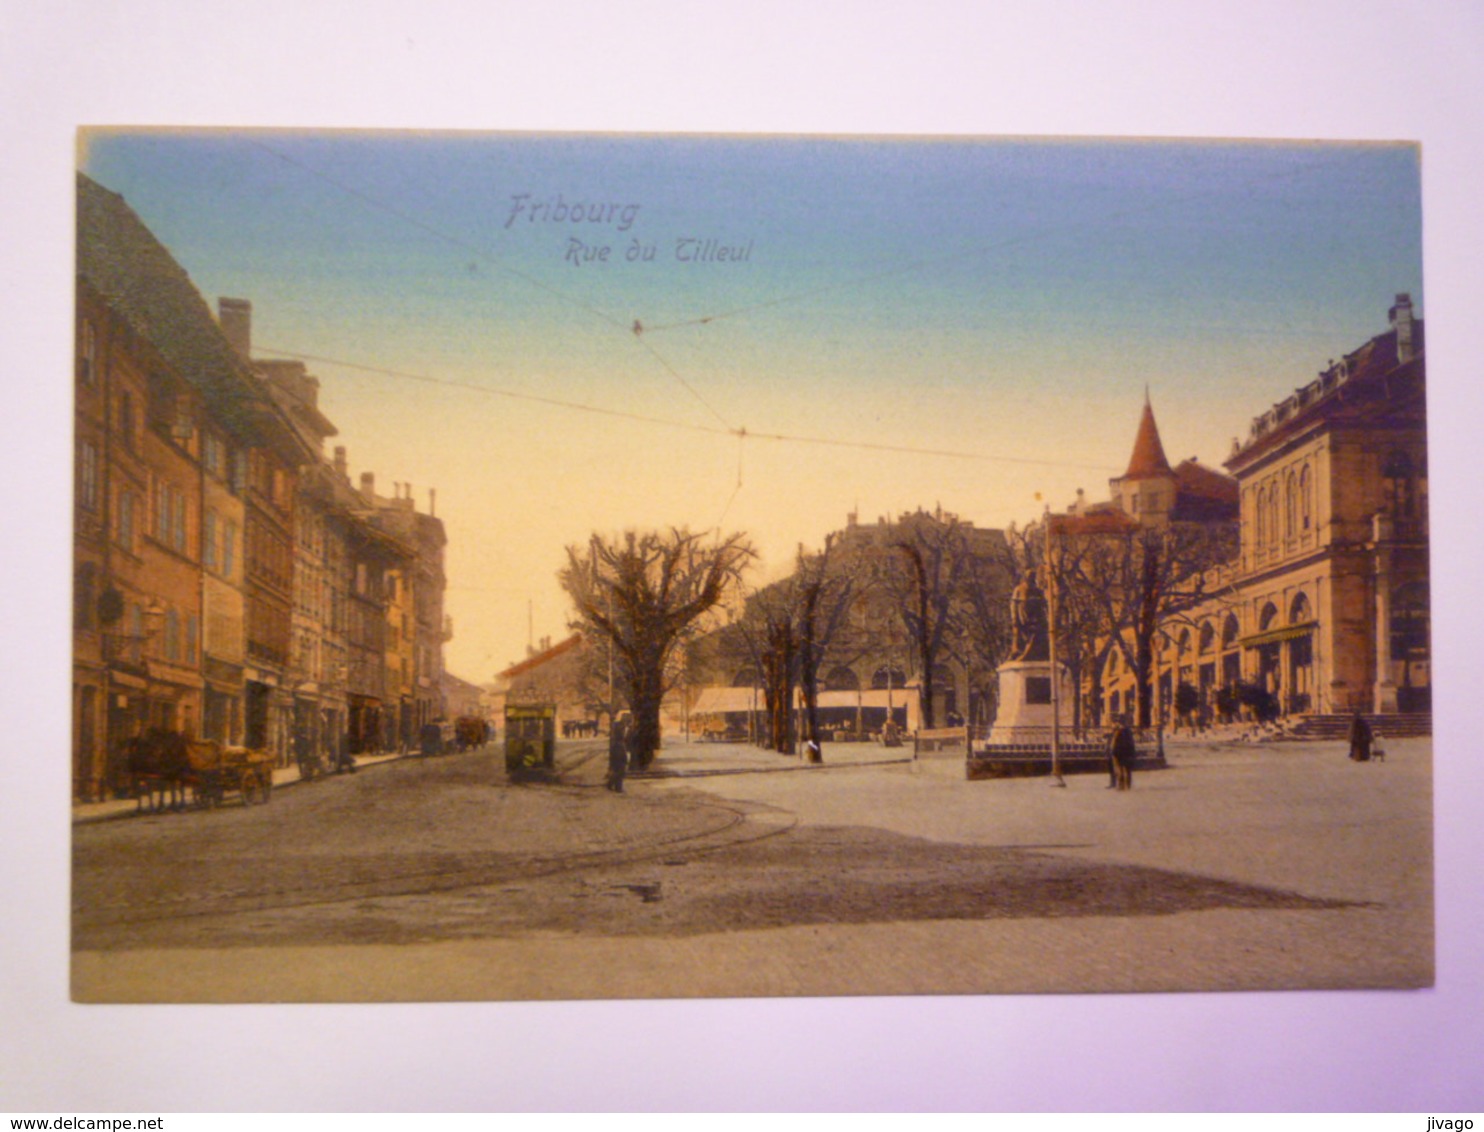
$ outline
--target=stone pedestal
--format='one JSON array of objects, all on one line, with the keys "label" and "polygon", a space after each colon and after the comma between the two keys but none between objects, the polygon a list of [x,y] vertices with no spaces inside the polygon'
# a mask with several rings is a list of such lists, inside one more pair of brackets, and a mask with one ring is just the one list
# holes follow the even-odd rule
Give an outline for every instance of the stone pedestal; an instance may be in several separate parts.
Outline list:
[{"label": "stone pedestal", "polygon": [[[997,715],[988,740],[991,745],[1012,744],[1050,744],[1053,721],[1052,694],[1052,665],[1046,660],[1010,661],[997,669],[999,698]],[[1058,691],[1061,727],[1070,735],[1074,691],[1064,668],[1060,668],[1061,685]]]}]

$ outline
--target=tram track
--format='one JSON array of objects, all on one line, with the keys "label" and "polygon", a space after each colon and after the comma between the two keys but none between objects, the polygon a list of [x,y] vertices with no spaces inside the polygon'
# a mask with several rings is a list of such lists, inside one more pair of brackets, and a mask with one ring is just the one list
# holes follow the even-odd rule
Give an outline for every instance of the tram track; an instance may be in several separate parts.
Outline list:
[{"label": "tram track", "polygon": [[[630,791],[622,805],[692,818],[692,828],[656,837],[641,834],[613,845],[549,852],[488,852],[471,859],[454,854],[414,855],[405,868],[371,877],[298,873],[302,879],[287,880],[282,872],[297,867],[292,857],[281,858],[272,865],[273,875],[253,884],[132,893],[111,899],[79,898],[73,906],[74,936],[84,947],[88,937],[166,922],[332,907],[357,902],[509,886],[545,878],[638,865],[669,858],[710,853],[775,837],[795,827],[796,818],[780,811],[761,811],[711,799],[652,798]],[[565,797],[591,796],[598,784],[585,784],[569,779],[521,788],[542,791],[548,801]],[[559,774],[569,776],[603,753],[596,748],[572,753],[559,764]],[[351,859],[340,868],[356,871],[359,863]],[[695,817],[704,817],[696,829]]]}]

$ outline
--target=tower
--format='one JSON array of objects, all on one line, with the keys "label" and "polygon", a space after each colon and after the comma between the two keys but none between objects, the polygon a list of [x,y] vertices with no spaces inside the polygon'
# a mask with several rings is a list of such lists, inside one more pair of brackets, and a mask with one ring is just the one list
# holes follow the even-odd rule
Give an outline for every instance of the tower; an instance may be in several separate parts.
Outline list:
[{"label": "tower", "polygon": [[1177,477],[1167,461],[1146,387],[1146,397],[1129,464],[1124,474],[1109,481],[1111,496],[1125,514],[1145,525],[1163,526],[1169,523],[1176,501]]}]

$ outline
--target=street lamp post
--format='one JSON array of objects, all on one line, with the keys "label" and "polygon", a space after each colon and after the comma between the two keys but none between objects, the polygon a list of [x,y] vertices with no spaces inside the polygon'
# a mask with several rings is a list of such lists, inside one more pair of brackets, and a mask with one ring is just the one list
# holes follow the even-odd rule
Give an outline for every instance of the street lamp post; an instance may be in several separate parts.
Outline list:
[{"label": "street lamp post", "polygon": [[1051,672],[1051,695],[1052,717],[1051,746],[1051,765],[1052,785],[1065,788],[1066,783],[1061,773],[1060,762],[1060,676],[1057,657],[1057,582],[1052,537],[1053,517],[1048,506],[1045,512],[1045,553],[1047,572],[1047,622],[1048,650]]}]

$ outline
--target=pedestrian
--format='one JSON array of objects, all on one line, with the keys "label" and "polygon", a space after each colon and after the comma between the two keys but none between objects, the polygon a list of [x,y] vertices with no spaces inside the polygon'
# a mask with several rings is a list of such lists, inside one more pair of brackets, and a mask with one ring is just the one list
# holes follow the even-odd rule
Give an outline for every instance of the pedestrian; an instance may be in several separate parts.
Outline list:
[{"label": "pedestrian", "polygon": [[821,747],[816,738],[812,738],[805,743],[806,762],[817,764],[822,763],[822,754]]},{"label": "pedestrian", "polygon": [[1353,715],[1349,731],[1349,758],[1355,761],[1370,761],[1372,746],[1374,737],[1371,728],[1357,707]]},{"label": "pedestrian", "polygon": [[1125,716],[1114,729],[1109,739],[1109,753],[1110,787],[1122,791],[1131,789],[1133,764],[1137,756],[1137,748],[1133,732]]},{"label": "pedestrian", "polygon": [[605,784],[607,789],[617,793],[623,792],[623,784],[629,760],[630,730],[630,717],[628,712],[621,712],[614,719],[610,728],[608,762],[608,772]]}]

